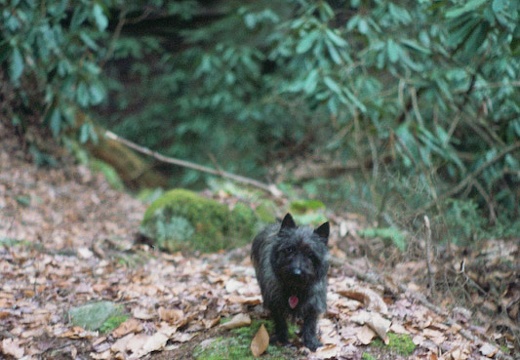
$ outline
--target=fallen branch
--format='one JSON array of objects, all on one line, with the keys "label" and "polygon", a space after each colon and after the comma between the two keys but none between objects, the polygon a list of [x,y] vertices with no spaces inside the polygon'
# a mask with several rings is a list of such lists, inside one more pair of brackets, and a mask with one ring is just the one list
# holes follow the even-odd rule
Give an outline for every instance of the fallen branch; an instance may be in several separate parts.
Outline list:
[{"label": "fallen branch", "polygon": [[110,131],[106,131],[105,136],[110,139],[121,143],[132,149],[133,149],[141,153],[152,157],[162,162],[168,163],[202,172],[220,176],[237,182],[255,187],[267,192],[278,198],[282,196],[282,192],[273,184],[266,184],[253,179],[204,166],[183,160],[164,156],[157,152],[141,146],[121,137]]}]

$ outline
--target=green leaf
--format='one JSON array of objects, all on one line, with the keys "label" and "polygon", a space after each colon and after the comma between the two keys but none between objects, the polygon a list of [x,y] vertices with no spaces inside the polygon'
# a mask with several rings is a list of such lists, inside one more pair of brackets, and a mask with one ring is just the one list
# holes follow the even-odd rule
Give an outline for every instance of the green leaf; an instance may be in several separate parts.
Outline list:
[{"label": "green leaf", "polygon": [[85,143],[88,141],[90,132],[90,124],[86,123],[85,123],[81,125],[80,130],[80,135],[79,137],[80,143],[84,144]]},{"label": "green leaf", "polygon": [[459,16],[465,13],[470,12],[475,10],[482,5],[488,2],[488,0],[471,0],[467,2],[461,7],[459,7],[447,11],[445,17],[448,18],[454,18]]},{"label": "green leaf", "polygon": [[317,69],[312,69],[309,73],[306,78],[303,85],[303,89],[306,94],[310,94],[314,92],[317,86],[319,77],[319,73]]},{"label": "green leaf", "polygon": [[486,39],[489,28],[489,24],[484,21],[479,23],[471,33],[464,45],[464,56],[468,59],[476,55],[478,50]]},{"label": "green leaf", "polygon": [[71,19],[70,26],[71,31],[77,31],[87,18],[88,14],[87,12],[83,7],[79,6],[75,8]]},{"label": "green leaf", "polygon": [[87,85],[82,81],[78,84],[76,92],[76,100],[80,106],[84,107],[88,106],[90,101],[90,97]]},{"label": "green leaf", "polygon": [[317,31],[312,31],[302,38],[298,44],[296,48],[296,53],[301,54],[305,53],[306,52],[312,47],[318,36],[318,35]]},{"label": "green leaf", "polygon": [[79,34],[79,36],[87,46],[91,49],[95,51],[97,51],[99,47],[98,46],[94,40],[88,35],[86,31],[81,31]]},{"label": "green leaf", "polygon": [[331,78],[329,76],[325,76],[323,80],[326,86],[332,91],[337,94],[341,94],[341,89],[339,85]]},{"label": "green leaf", "polygon": [[364,18],[360,18],[358,24],[358,31],[362,34],[367,34],[369,30],[368,24],[366,20]]},{"label": "green leaf", "polygon": [[90,101],[92,105],[96,105],[102,102],[106,95],[105,90],[101,82],[96,81],[91,84],[90,83],[89,89]]},{"label": "green leaf", "polygon": [[427,48],[418,44],[416,41],[408,39],[403,39],[399,41],[405,46],[411,49],[424,54],[428,55],[432,54],[431,53],[430,49]]},{"label": "green leaf", "polygon": [[338,65],[342,63],[342,60],[337,50],[333,44],[327,39],[326,42],[327,48],[330,55],[334,63],[338,64]]},{"label": "green leaf", "polygon": [[58,136],[61,130],[62,120],[62,116],[60,111],[58,107],[55,107],[51,114],[49,121],[49,125],[51,130],[54,137]]},{"label": "green leaf", "polygon": [[352,93],[349,89],[345,88],[344,91],[346,95],[355,105],[361,112],[366,113],[367,109],[365,105]]},{"label": "green leaf", "polygon": [[24,69],[24,61],[21,53],[19,49],[17,48],[13,48],[11,55],[9,70],[10,77],[13,82],[19,81],[18,80],[22,74]]},{"label": "green leaf", "polygon": [[96,3],[93,8],[93,14],[98,30],[103,31],[107,28],[108,24],[108,19],[105,15],[102,7],[97,3]]},{"label": "green leaf", "polygon": [[343,47],[347,46],[347,42],[333,31],[332,30],[327,28],[326,30],[326,34],[329,39],[337,46],[339,47]]},{"label": "green leaf", "polygon": [[29,207],[31,204],[31,196],[29,195],[20,195],[15,198],[15,199],[18,203],[24,207]]},{"label": "green leaf", "polygon": [[389,59],[391,63],[395,63],[399,60],[400,48],[398,44],[392,39],[389,39],[387,43],[387,51]]},{"label": "green leaf", "polygon": [[462,17],[455,22],[449,25],[450,31],[448,35],[446,44],[451,47],[453,46],[457,46],[468,38],[471,33],[480,23],[480,18],[472,17],[470,13],[469,15]]}]

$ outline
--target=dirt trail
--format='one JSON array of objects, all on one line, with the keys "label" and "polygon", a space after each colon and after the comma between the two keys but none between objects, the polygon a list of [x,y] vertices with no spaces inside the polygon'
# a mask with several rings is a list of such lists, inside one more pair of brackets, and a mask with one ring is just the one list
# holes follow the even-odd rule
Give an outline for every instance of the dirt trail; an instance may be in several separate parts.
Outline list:
[{"label": "dirt trail", "polygon": [[[189,358],[193,356],[193,347],[205,339],[230,333],[219,327],[221,320],[241,314],[256,319],[263,317],[260,295],[246,247],[225,253],[187,257],[180,254],[164,254],[144,245],[136,244],[135,238],[145,205],[126,194],[113,190],[102,177],[70,162],[58,168],[38,168],[27,161],[16,140],[5,135],[5,128],[0,128],[4,133],[0,138],[0,318],[0,357],[57,359],[76,358],[110,359],[115,358]],[[429,309],[410,295],[398,290],[392,294],[379,285],[362,282],[349,270],[353,267],[367,273],[370,267],[368,260],[348,258],[338,245],[341,240],[333,228],[332,253],[335,261],[330,273],[327,315],[320,321],[322,343],[326,345],[311,355],[294,343],[293,348],[295,358],[339,358],[358,359],[378,337],[387,342],[387,333],[412,339],[416,346],[412,354],[403,355],[396,349],[367,350],[382,359],[414,358],[431,359],[465,359],[501,357],[499,349],[485,342],[482,329],[470,326],[470,315],[461,312],[458,322],[449,323],[446,317]],[[99,300],[108,300],[122,305],[130,318],[114,331],[103,333],[72,326],[66,312],[72,307]],[[398,269],[388,277],[397,284],[409,272],[417,271],[423,264],[411,263]],[[356,223],[350,221],[351,230],[355,232]]]}]

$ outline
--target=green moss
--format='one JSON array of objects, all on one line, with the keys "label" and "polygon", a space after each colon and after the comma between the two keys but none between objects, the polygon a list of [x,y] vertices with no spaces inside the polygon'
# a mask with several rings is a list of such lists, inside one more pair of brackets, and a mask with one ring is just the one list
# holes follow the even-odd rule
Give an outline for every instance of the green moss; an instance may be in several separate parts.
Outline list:
[{"label": "green moss", "polygon": [[[254,359],[250,349],[251,342],[254,336],[262,324],[265,325],[269,333],[271,333],[273,326],[272,322],[253,320],[250,326],[243,327],[231,330],[222,336],[214,339],[210,344],[203,347],[199,345],[194,351],[194,358],[203,360],[246,359]],[[261,358],[270,360],[279,359],[295,358],[294,350],[284,347],[270,345]],[[291,333],[294,334],[294,326]],[[226,319],[221,322],[226,322]]]},{"label": "green moss", "polygon": [[362,355],[361,359],[364,360],[376,360],[376,357],[375,357],[369,353],[364,352]]},{"label": "green moss", "polygon": [[118,327],[129,318],[129,316],[125,314],[120,314],[122,315],[115,315],[110,317],[101,325],[100,329],[99,329],[101,333],[109,333],[114,330]]},{"label": "green moss", "polygon": [[146,211],[141,226],[141,233],[155,240],[157,247],[167,251],[190,250],[198,250],[204,252],[212,252],[244,245],[251,240],[257,219],[255,214],[248,206],[238,203],[232,211],[225,205],[184,189],[175,189],[166,193],[151,204]]},{"label": "green moss", "polygon": [[265,200],[260,203],[256,209],[256,213],[261,221],[266,224],[275,223],[276,221],[276,206],[274,202],[269,200]]},{"label": "green moss", "polygon": [[[399,355],[404,356],[410,356],[414,351],[416,347],[412,340],[411,336],[406,334],[394,334],[396,333],[388,333],[389,341],[388,348]],[[383,348],[384,344],[380,339],[376,339],[371,343],[375,346],[379,346]]]},{"label": "green moss", "polygon": [[388,333],[390,341],[389,344],[390,348],[394,349],[399,355],[405,356],[409,356],[415,351],[416,345],[414,344],[411,336],[407,334],[402,334]]},{"label": "green moss", "polygon": [[125,315],[121,306],[109,301],[99,301],[93,303],[81,305],[70,309],[69,312],[69,317],[73,325],[81,327],[88,330],[100,330],[104,327],[105,331],[110,331],[111,326],[113,326],[117,323],[116,327],[122,322],[121,320]]}]

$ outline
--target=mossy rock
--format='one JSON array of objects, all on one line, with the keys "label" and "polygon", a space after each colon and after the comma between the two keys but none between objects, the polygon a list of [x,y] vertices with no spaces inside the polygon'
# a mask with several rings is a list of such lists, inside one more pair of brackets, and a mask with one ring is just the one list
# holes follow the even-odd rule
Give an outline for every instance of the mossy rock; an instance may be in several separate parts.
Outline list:
[{"label": "mossy rock", "polygon": [[251,241],[257,220],[255,213],[247,205],[239,203],[231,210],[225,205],[211,199],[206,198],[188,190],[182,189],[174,189],[166,193],[153,202],[146,211],[141,226],[141,232],[146,236],[152,239],[160,249],[172,252],[182,250],[198,250],[204,252],[213,252],[223,249],[233,248],[244,245]]}]

